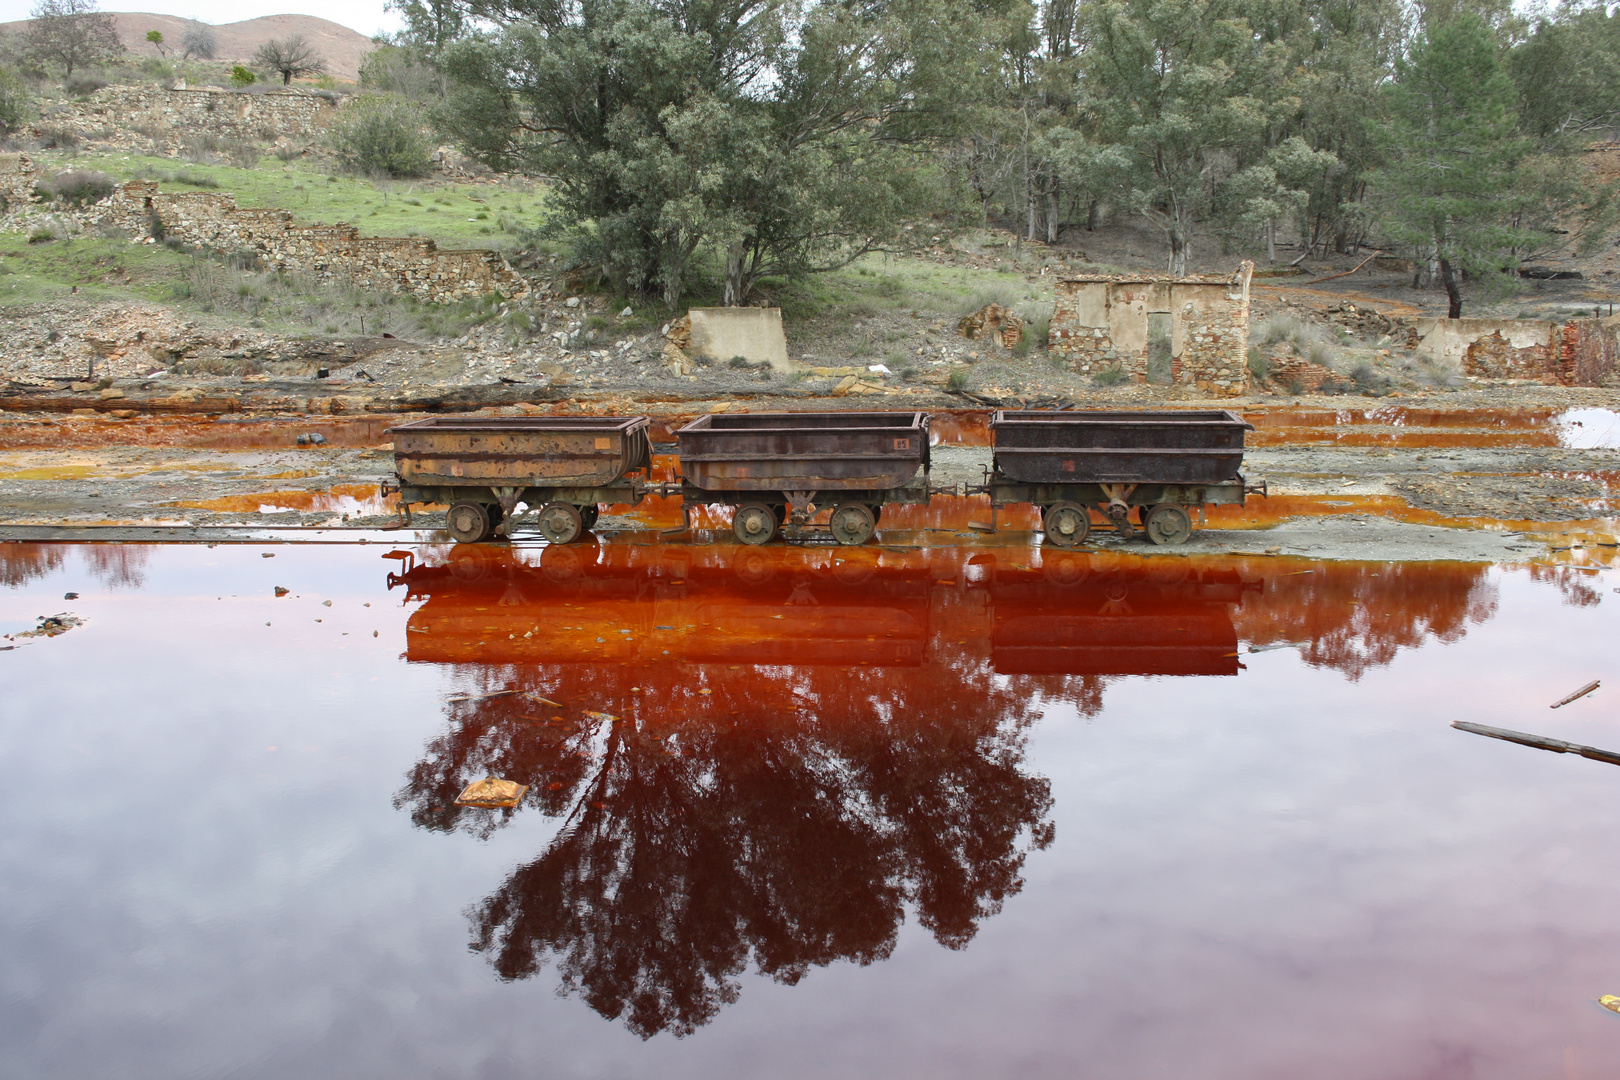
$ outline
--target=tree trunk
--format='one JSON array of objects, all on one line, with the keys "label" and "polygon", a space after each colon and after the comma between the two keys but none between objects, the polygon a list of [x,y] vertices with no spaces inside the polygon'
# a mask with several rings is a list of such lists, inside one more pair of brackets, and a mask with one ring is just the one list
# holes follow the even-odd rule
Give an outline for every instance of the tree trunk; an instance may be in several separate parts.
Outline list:
[{"label": "tree trunk", "polygon": [[1059,237],[1059,221],[1060,213],[1058,183],[1054,178],[1051,186],[1046,195],[1046,219],[1045,223],[1046,239],[1047,244],[1056,244]]},{"label": "tree trunk", "polygon": [[1168,230],[1168,237],[1171,249],[1168,269],[1171,276],[1178,278],[1185,276],[1189,256],[1190,238],[1188,230],[1184,229],[1178,215],[1172,221]]},{"label": "tree trunk", "polygon": [[1265,232],[1266,238],[1268,261],[1271,264],[1276,264],[1275,220],[1267,219]]},{"label": "tree trunk", "polygon": [[1440,275],[1448,296],[1449,303],[1448,318],[1457,319],[1462,317],[1462,300],[1460,290],[1460,276],[1455,268],[1448,259],[1440,258],[1439,263]]},{"label": "tree trunk", "polygon": [[1026,228],[1025,239],[1032,241],[1037,241],[1036,227],[1037,203],[1035,196],[1035,182],[1034,177],[1026,173],[1025,195],[1026,211]]},{"label": "tree trunk", "polygon": [[746,299],[746,287],[744,277],[744,268],[746,264],[745,247],[741,244],[737,244],[727,251],[724,282],[723,307],[743,306]]},{"label": "tree trunk", "polygon": [[1098,199],[1091,199],[1088,205],[1086,229],[1093,232],[1100,226],[1102,202]]}]

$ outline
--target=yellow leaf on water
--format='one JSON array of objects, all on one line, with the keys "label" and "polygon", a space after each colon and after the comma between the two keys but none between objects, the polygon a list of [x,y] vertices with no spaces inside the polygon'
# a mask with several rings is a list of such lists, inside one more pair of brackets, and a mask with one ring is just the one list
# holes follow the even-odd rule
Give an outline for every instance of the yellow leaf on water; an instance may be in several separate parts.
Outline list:
[{"label": "yellow leaf on water", "polygon": [[1600,1005],[1616,1013],[1620,1013],[1620,997],[1613,995],[1604,995],[1598,999]]}]

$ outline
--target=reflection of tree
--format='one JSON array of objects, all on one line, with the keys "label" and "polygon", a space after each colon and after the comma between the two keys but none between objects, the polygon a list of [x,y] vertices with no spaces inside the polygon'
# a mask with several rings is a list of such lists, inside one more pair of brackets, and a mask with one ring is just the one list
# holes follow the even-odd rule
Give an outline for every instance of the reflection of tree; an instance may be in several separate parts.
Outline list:
[{"label": "reflection of tree", "polygon": [[1539,583],[1553,585],[1563,596],[1563,602],[1567,605],[1577,607],[1590,607],[1599,605],[1602,600],[1601,593],[1593,586],[1600,571],[1596,568],[1588,568],[1540,566],[1532,564],[1528,569],[1531,579]]},{"label": "reflection of tree", "polygon": [[44,578],[64,566],[67,546],[61,545],[18,543],[0,544],[0,585],[11,587],[19,586],[33,580]]},{"label": "reflection of tree", "polygon": [[788,669],[563,665],[497,668],[500,678],[571,707],[558,710],[514,694],[453,705],[451,730],[432,744],[396,799],[422,827],[487,835],[512,812],[456,808],[453,797],[470,780],[489,773],[532,785],[526,801],[562,821],[561,831],[539,858],[520,868],[473,912],[474,942],[504,979],[528,978],[552,959],[567,989],[646,1038],[660,1031],[691,1032],[738,995],[737,977],[749,966],[785,984],[840,958],[866,964],[889,955],[908,905],[941,944],[960,949],[1022,884],[1023,834],[1042,847],[1052,839],[1049,784],[1022,771],[1029,704],[983,663],[958,660],[909,670]]},{"label": "reflection of tree", "polygon": [[1401,648],[1416,648],[1429,635],[1445,643],[1460,640],[1470,623],[1479,624],[1495,615],[1499,596],[1486,564],[1443,563],[1314,564],[1303,570],[1296,564],[1279,560],[1267,577],[1263,597],[1251,594],[1235,617],[1239,635],[1252,643],[1300,643],[1303,657],[1313,665],[1335,668],[1354,681],[1371,668],[1391,664]]},{"label": "reflection of tree", "polygon": [[81,546],[82,556],[90,573],[108,587],[138,589],[144,585],[146,568],[153,550],[152,546],[117,543],[109,544],[96,543]]},{"label": "reflection of tree", "polygon": [[[965,947],[981,922],[1019,891],[1026,850],[1051,842],[1049,783],[1025,771],[1025,737],[1032,720],[1057,700],[1095,716],[1108,681],[1132,675],[1238,675],[1239,640],[1300,644],[1308,660],[1357,676],[1432,635],[1450,641],[1495,612],[1496,594],[1484,567],[1327,564],[1043,552],[1041,558],[936,551],[914,556],[805,550],[570,546],[545,549],[535,566],[518,554],[458,548],[439,566],[416,566],[393,580],[429,602],[412,616],[407,656],[453,668],[458,684],[514,693],[448,703],[448,730],[430,743],[395,799],[420,827],[487,837],[527,806],[559,821],[555,838],[471,911],[472,942],[504,979],[528,978],[553,962],[566,989],[643,1036],[694,1031],[738,995],[741,975],[750,968],[787,984],[839,959],[865,964],[889,955],[908,911],[946,947]],[[455,807],[457,793],[486,774],[531,785],[518,811]]]}]

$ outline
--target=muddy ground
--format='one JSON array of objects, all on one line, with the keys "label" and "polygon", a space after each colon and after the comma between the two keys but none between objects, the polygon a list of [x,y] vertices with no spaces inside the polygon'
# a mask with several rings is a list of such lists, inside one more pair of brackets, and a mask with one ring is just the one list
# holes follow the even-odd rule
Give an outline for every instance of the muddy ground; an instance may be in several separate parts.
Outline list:
[{"label": "muddy ground", "polygon": [[[1247,508],[1217,512],[1187,550],[1267,549],[1329,558],[1513,560],[1579,536],[1592,543],[1614,540],[1620,517],[1620,392],[1528,387],[1477,390],[1391,404],[1337,399],[1246,400],[1232,405],[1257,426],[1244,460],[1249,482],[1266,482],[1269,498],[1251,496]],[[387,425],[409,416],[354,419],[267,417],[256,423],[215,419],[153,421],[0,413],[0,539],[36,535],[17,526],[161,525],[241,530],[283,526],[294,530],[381,529],[400,524],[396,510],[377,490],[394,473]],[[931,483],[946,491],[979,482],[990,459],[980,413],[958,411],[936,417]],[[605,516],[597,530],[602,534],[672,525],[674,505],[654,502],[630,517]],[[941,511],[938,519],[912,525],[933,532],[929,543],[992,543],[964,529],[960,513]],[[668,432],[704,403],[655,416],[658,448],[672,452]],[[1003,527],[1030,540],[1028,512],[1006,516]],[[1135,387],[1102,404],[1144,407]],[[430,511],[414,514],[412,525],[431,528],[443,519]],[[297,436],[323,432],[326,445],[297,445]],[[769,400],[728,404],[732,408],[781,407]],[[846,400],[822,399],[804,404],[848,409]],[[1098,528],[1096,543],[1117,542]],[[105,540],[120,534],[95,530]]]}]

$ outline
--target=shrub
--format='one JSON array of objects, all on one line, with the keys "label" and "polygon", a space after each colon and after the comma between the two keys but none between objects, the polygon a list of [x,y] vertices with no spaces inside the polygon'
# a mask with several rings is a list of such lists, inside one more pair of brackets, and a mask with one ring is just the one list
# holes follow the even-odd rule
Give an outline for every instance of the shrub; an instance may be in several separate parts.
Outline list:
[{"label": "shrub", "polygon": [[1247,353],[1247,365],[1253,379],[1257,381],[1263,381],[1269,377],[1271,363],[1259,347],[1250,347]]},{"label": "shrub", "polygon": [[36,193],[50,200],[80,207],[101,201],[111,195],[117,186],[110,176],[100,172],[87,170],[68,170],[40,182],[35,189]]},{"label": "shrub", "polygon": [[180,152],[182,157],[198,163],[203,163],[222,147],[222,140],[210,131],[186,138],[181,145]]},{"label": "shrub", "polygon": [[1092,381],[1095,385],[1102,387],[1114,387],[1126,382],[1129,376],[1120,364],[1116,363],[1111,366],[1093,374]]},{"label": "shrub", "polygon": [[262,155],[258,147],[247,141],[231,140],[222,149],[228,160],[238,168],[249,169],[256,168]]},{"label": "shrub", "polygon": [[239,64],[233,66],[230,77],[230,81],[233,86],[240,88],[246,87],[256,82],[258,78],[256,74],[245,66]]},{"label": "shrub", "polygon": [[947,379],[947,388],[953,391],[957,391],[965,389],[968,379],[968,371],[964,368],[957,368],[950,373]]},{"label": "shrub", "polygon": [[41,149],[51,149],[55,148],[70,149],[77,147],[80,141],[78,135],[70,129],[59,125],[40,128],[39,143]]},{"label": "shrub", "polygon": [[109,85],[105,80],[87,77],[71,79],[64,85],[64,90],[70,95],[76,97],[85,97],[97,90],[104,88]]},{"label": "shrub", "polygon": [[290,162],[300,157],[306,152],[305,149],[293,146],[289,144],[275,147],[274,154],[277,159],[285,163]]},{"label": "shrub", "polygon": [[343,166],[357,173],[405,177],[426,176],[431,166],[432,142],[420,122],[421,109],[402,98],[389,95],[367,95],[345,112],[331,130],[329,137],[333,151]]},{"label": "shrub", "polygon": [[10,134],[20,128],[31,113],[32,102],[25,85],[15,73],[5,68],[0,68],[0,134]]}]

